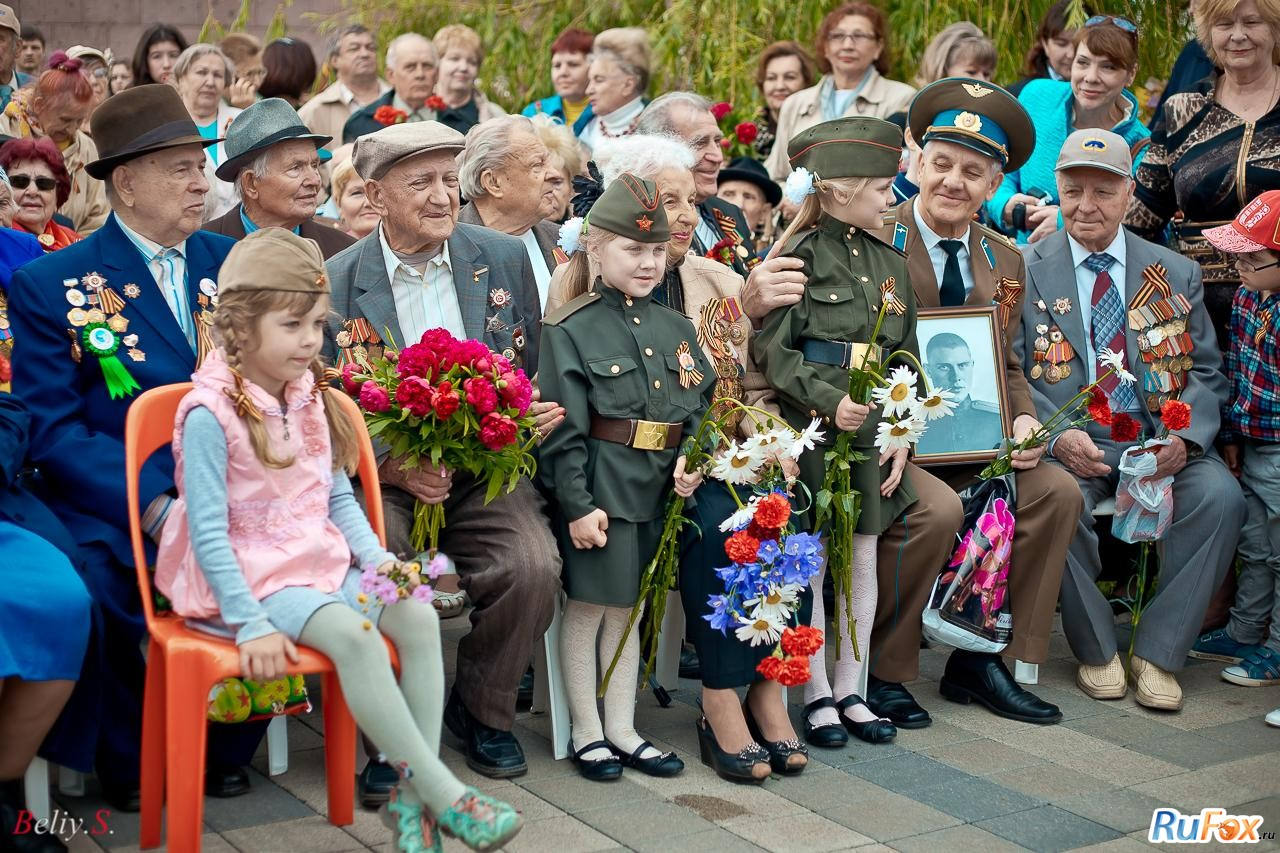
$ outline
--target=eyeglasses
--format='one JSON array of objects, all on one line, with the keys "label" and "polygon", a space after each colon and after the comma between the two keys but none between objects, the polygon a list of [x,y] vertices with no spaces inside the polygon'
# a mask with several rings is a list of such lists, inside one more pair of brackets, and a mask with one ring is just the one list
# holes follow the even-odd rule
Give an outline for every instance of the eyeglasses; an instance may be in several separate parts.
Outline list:
[{"label": "eyeglasses", "polygon": [[1094,15],[1086,20],[1084,26],[1088,28],[1106,24],[1111,24],[1131,35],[1136,40],[1139,34],[1138,27],[1131,21],[1123,17],[1108,15]]},{"label": "eyeglasses", "polygon": [[1280,259],[1263,265],[1254,265],[1253,262],[1239,256],[1236,261],[1237,269],[1241,271],[1253,272],[1254,273],[1266,270],[1275,267],[1280,266]]},{"label": "eyeglasses", "polygon": [[17,190],[25,190],[34,181],[36,188],[41,191],[48,192],[56,189],[57,183],[54,178],[46,177],[33,177],[21,174],[13,174],[9,176],[9,182],[12,187]]},{"label": "eyeglasses", "polygon": [[864,32],[855,32],[849,33],[837,31],[830,32],[827,38],[830,43],[837,44],[848,42],[855,44],[861,42],[873,42],[879,40],[878,36]]}]

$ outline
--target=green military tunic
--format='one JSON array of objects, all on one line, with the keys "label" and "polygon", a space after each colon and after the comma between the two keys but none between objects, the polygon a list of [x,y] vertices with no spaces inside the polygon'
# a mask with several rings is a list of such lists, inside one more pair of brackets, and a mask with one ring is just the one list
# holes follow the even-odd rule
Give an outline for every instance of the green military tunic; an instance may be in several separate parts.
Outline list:
[{"label": "green military tunic", "polygon": [[[803,352],[804,339],[850,343],[867,343],[874,330],[884,290],[892,278],[893,292],[903,308],[902,313],[886,312],[877,343],[888,352],[901,349],[918,356],[916,333],[916,305],[903,254],[865,231],[823,214],[814,228],[792,237],[781,254],[802,259],[808,283],[803,298],[795,305],[777,309],[766,317],[762,330],[752,339],[751,352],[771,387],[776,389],[783,415],[794,428],[805,428],[815,416],[824,419],[827,446],[840,434],[834,424],[837,408],[849,389],[848,371],[844,367],[807,360]],[[880,487],[891,465],[878,466],[879,451],[873,446],[882,411],[874,410],[855,434],[854,447],[869,459],[852,469],[852,485],[863,497],[857,533],[879,535],[917,499],[907,471],[892,497],[880,497]],[[813,495],[820,490],[825,471],[823,457],[828,447],[821,445],[805,453],[799,460],[801,479]]]},{"label": "green military tunic", "polygon": [[[653,452],[590,436],[592,413],[611,419],[630,419],[683,424],[684,435],[693,435],[709,405],[717,377],[698,344],[694,327],[686,317],[646,297],[629,297],[597,280],[594,290],[566,304],[543,319],[540,356],[539,382],[543,398],[558,401],[566,409],[565,421],[547,436],[540,449],[538,478],[554,495],[558,509],[554,527],[564,556],[565,590],[571,599],[609,606],[632,606],[637,598],[641,573],[655,553],[660,536],[664,503],[671,490],[678,447]],[[606,547],[577,550],[569,539],[568,524],[599,508],[609,515]],[[682,367],[679,353],[687,351],[700,378],[696,379]],[[686,373],[688,388],[680,383],[682,373]]]}]

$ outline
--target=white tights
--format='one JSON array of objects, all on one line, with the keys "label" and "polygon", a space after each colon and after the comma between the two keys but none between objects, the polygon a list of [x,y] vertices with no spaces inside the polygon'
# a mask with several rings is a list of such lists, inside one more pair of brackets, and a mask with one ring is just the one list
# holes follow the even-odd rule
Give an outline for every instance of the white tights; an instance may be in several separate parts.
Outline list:
[{"label": "white tights", "polygon": [[[804,700],[806,704],[822,697],[833,696],[832,687],[828,680],[826,665],[826,651],[832,641],[839,643],[835,672],[834,697],[838,699],[860,691],[863,672],[868,665],[869,640],[877,602],[877,581],[876,568],[877,536],[854,534],[852,546],[852,614],[856,622],[856,634],[861,662],[855,660],[849,638],[847,618],[843,601],[837,596],[834,634],[827,630],[822,590],[826,567],[812,578],[813,605],[811,625],[825,631],[826,643],[811,659],[811,678],[804,688]],[[839,724],[836,709],[824,708],[812,713],[809,718],[813,725]],[[844,713],[857,722],[869,722],[878,719],[865,705],[859,704],[846,709]]]},{"label": "white tights", "polygon": [[[628,755],[644,742],[634,729],[636,690],[640,663],[639,619],[630,634],[604,696],[605,721],[602,729],[596,698],[598,679],[608,667],[626,628],[631,607],[608,607],[570,599],[564,609],[561,627],[561,655],[571,715],[574,750],[605,738]],[[583,759],[591,761],[607,758],[609,754],[601,748],[584,753]],[[660,754],[656,749],[646,749],[640,757],[655,757]]]}]

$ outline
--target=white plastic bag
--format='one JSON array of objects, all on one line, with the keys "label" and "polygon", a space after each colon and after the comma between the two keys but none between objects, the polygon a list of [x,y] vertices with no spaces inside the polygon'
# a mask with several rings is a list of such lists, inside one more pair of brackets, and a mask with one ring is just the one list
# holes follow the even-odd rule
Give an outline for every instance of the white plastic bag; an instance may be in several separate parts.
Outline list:
[{"label": "white plastic bag", "polygon": [[1120,477],[1117,488],[1112,531],[1117,538],[1128,543],[1157,541],[1163,537],[1171,521],[1173,508],[1173,476],[1154,478],[1157,465],[1155,449],[1169,444],[1167,440],[1149,441],[1141,446],[1128,448],[1123,452],[1119,464]]}]

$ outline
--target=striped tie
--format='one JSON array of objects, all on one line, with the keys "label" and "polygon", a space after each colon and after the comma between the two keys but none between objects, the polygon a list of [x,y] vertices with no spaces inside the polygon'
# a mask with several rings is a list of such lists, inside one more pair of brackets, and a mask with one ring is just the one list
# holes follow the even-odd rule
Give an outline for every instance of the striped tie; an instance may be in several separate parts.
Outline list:
[{"label": "striped tie", "polygon": [[[1109,369],[1101,363],[1101,351],[1106,348],[1125,356],[1124,310],[1121,298],[1108,270],[1116,261],[1108,253],[1094,253],[1085,258],[1084,265],[1096,274],[1092,297],[1092,332],[1096,363],[1096,375],[1101,376]],[[1113,374],[1102,381],[1100,385],[1109,397],[1112,409],[1116,411],[1130,411],[1136,408],[1136,399],[1132,386],[1120,382],[1119,377]]]},{"label": "striped tie", "polygon": [[152,260],[159,272],[159,284],[182,331],[194,351],[197,347],[196,331],[193,319],[186,309],[186,299],[182,289],[186,282],[179,281],[175,261],[182,256],[175,248],[165,248],[156,253]]}]

